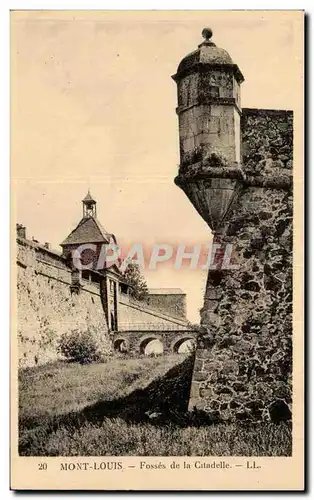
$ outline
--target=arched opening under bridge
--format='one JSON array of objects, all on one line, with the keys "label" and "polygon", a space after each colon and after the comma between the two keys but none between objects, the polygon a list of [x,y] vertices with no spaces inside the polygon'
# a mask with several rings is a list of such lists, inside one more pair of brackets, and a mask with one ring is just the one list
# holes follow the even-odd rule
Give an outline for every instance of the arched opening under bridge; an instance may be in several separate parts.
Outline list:
[{"label": "arched opening under bridge", "polygon": [[172,344],[171,352],[178,353],[178,354],[192,352],[194,351],[196,345],[196,341],[194,337],[190,335],[185,335],[185,336],[175,339],[175,340]]},{"label": "arched opening under bridge", "polygon": [[115,340],[113,344],[114,350],[115,351],[120,353],[124,353],[128,352],[129,348],[128,341],[124,338],[119,338]]},{"label": "arched opening under bridge", "polygon": [[164,348],[163,344],[159,338],[155,336],[150,336],[146,337],[143,339],[141,339],[139,349],[141,354],[149,355],[153,355],[162,354],[164,350]]}]

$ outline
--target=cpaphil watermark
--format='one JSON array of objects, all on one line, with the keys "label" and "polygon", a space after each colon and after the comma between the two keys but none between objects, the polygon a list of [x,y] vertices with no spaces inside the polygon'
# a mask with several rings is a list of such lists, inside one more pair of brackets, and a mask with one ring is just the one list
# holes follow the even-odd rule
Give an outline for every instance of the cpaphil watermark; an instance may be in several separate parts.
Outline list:
[{"label": "cpaphil watermark", "polygon": [[118,244],[112,243],[107,244],[83,244],[77,247],[72,253],[73,266],[80,270],[96,270],[98,271],[115,266],[123,273],[130,262],[138,265],[141,270],[155,270],[161,265],[166,265],[171,266],[175,269],[187,268],[191,269],[214,270],[230,270],[238,268],[233,261],[233,245],[229,244],[213,243],[197,244],[192,247],[184,244],[174,245],[164,243],[153,244],[150,249],[140,243],[135,243],[131,245],[129,249],[121,248]]}]

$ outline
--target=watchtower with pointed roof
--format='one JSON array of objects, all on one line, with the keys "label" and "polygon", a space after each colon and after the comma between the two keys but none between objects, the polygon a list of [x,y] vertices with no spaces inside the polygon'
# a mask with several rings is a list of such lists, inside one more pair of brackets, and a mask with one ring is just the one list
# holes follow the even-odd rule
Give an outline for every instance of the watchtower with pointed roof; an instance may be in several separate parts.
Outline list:
[{"label": "watchtower with pointed roof", "polygon": [[82,201],[83,207],[83,217],[75,228],[61,244],[64,256],[76,249],[79,246],[85,244],[108,244],[113,241],[116,242],[115,236],[105,230],[97,218],[97,203],[89,191]]},{"label": "watchtower with pointed roof", "polygon": [[[106,262],[100,259],[101,252],[104,252],[104,245],[112,244],[116,244],[116,239],[114,234],[107,232],[103,227],[97,218],[97,203],[89,191],[82,201],[83,207],[83,217],[74,229],[61,244],[63,251],[63,256],[72,268],[77,290],[82,279],[99,283],[102,297],[103,306],[106,317],[109,330],[114,331],[118,329],[118,309],[119,285],[121,278],[121,273],[116,265],[107,267]],[[73,256],[76,250],[78,250],[82,270],[78,270],[74,262]]]}]

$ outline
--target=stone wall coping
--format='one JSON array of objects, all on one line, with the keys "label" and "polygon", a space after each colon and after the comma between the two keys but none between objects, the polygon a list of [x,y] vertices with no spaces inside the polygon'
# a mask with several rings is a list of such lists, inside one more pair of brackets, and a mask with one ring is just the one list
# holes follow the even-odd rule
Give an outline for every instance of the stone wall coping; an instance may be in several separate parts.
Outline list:
[{"label": "stone wall coping", "polygon": [[127,330],[118,330],[118,332],[113,332],[117,337],[119,336],[123,337],[126,334],[136,333],[137,334],[145,334],[149,335],[154,334],[162,335],[167,334],[171,334],[178,333],[183,336],[187,334],[194,333],[198,333],[196,330],[192,329],[181,330],[181,329],[176,330],[176,329],[168,329],[163,330],[153,329],[149,330],[149,329],[145,330],[131,329]]},{"label": "stone wall coping", "polygon": [[[239,179],[245,180],[245,175],[242,168],[241,164],[237,164],[222,166],[211,166],[206,159],[190,166],[184,167],[185,168],[180,167],[179,173],[175,180],[175,184],[179,185],[187,183],[191,180],[207,179],[214,178]],[[182,170],[186,170],[183,173]]]},{"label": "stone wall coping", "polygon": [[254,173],[250,170],[246,172],[243,168],[241,164],[237,164],[229,166],[211,166],[205,160],[184,168],[186,172],[180,172],[175,179],[175,183],[179,186],[187,184],[191,181],[204,180],[213,178],[238,179],[242,182],[244,186],[253,186],[266,187],[276,189],[288,189],[292,187],[293,183],[293,173],[291,169],[280,167],[276,167],[260,173]]},{"label": "stone wall coping", "polygon": [[[264,175],[256,176],[257,175],[251,176],[247,176],[245,183],[245,185],[250,186],[263,187],[273,189],[291,189],[293,185],[293,176],[289,170],[289,174],[283,173],[279,177],[273,174]],[[287,168],[282,170],[288,170]]]},{"label": "stone wall coping", "polygon": [[20,238],[22,237],[17,237],[16,239],[17,243],[21,244],[23,246],[29,246],[33,248],[35,250],[44,251],[42,252],[50,254],[53,256],[58,258],[63,261],[65,261],[65,260],[61,253],[56,250],[49,249],[39,243],[33,241],[28,239]]},{"label": "stone wall coping", "polygon": [[173,316],[164,313],[156,309],[151,308],[144,305],[145,304],[141,305],[131,301],[131,300],[126,299],[120,295],[119,299],[119,303],[138,310],[143,311],[154,316],[179,325],[187,325],[188,321],[183,319],[182,320]]},{"label": "stone wall coping", "polygon": [[287,115],[292,117],[293,115],[293,111],[291,110],[271,109],[263,108],[242,108],[242,113],[244,116],[249,115],[256,115],[260,116],[267,115],[265,116],[273,115],[278,116],[282,115],[283,116]]}]

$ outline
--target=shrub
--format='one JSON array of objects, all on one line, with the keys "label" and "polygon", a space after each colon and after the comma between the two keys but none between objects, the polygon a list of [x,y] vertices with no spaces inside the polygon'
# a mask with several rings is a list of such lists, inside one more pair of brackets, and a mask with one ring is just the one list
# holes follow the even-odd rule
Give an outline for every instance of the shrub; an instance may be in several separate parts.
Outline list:
[{"label": "shrub", "polygon": [[91,331],[83,331],[76,329],[69,332],[64,333],[61,337],[58,344],[58,352],[64,356],[69,361],[84,364],[95,362],[103,362],[106,354],[104,347],[97,338]]}]

